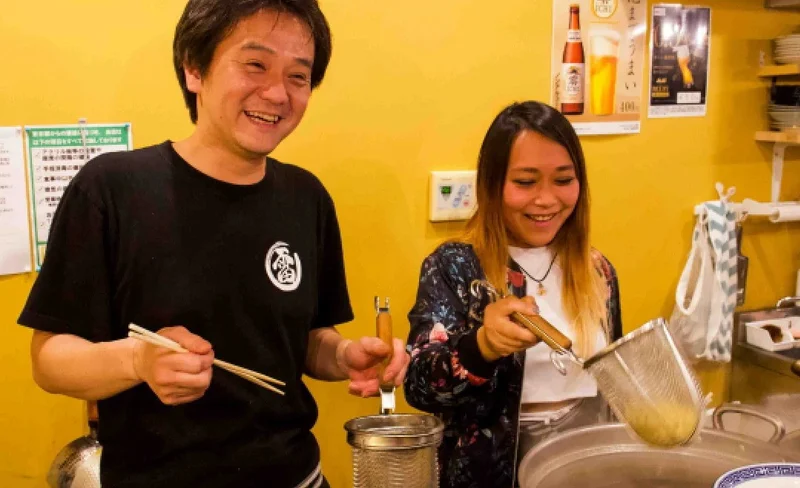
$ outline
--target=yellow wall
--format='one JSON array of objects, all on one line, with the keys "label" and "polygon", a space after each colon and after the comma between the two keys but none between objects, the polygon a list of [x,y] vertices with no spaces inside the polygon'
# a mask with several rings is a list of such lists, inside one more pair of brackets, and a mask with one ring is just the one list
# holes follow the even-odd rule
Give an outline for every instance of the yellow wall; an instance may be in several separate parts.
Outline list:
[{"label": "yellow wall", "polygon": [[[493,116],[510,100],[548,99],[551,5],[545,0],[465,0],[384,2],[372,0],[322,0],[335,35],[333,63],[321,90],[313,96],[305,121],[275,155],[301,165],[319,174],[335,199],[340,216],[356,322],[341,329],[350,337],[373,332],[372,295],[392,296],[397,335],[407,334],[405,315],[413,302],[420,261],[437,243],[461,229],[459,224],[433,225],[426,220],[428,172],[432,170],[473,168],[480,141]],[[613,260],[620,274],[626,331],[670,310],[676,281],[687,252],[694,204],[714,197],[714,181],[738,186],[737,198],[769,199],[771,147],[753,142],[754,131],[765,127],[766,85],[755,78],[759,49],[768,48],[771,37],[790,32],[800,23],[800,15],[762,10],[762,0],[712,0],[712,50],[708,117],[695,119],[644,120],[640,136],[584,137],[594,200],[594,243]],[[88,0],[23,2],[4,0],[0,22],[0,125],[71,123],[84,116],[91,122],[132,122],[136,147],[184,137],[191,131],[171,66],[171,36],[184,0],[139,0],[131,3]],[[83,432],[81,403],[40,392],[30,380],[28,353],[29,330],[13,325],[34,278],[30,275],[0,279],[0,487],[42,487],[45,469],[60,446]],[[799,262],[800,224],[773,225],[747,222],[743,250],[752,258],[747,307],[766,306],[792,291]],[[349,398],[343,384],[313,384],[322,414],[316,430],[323,448],[324,468],[334,487],[349,486],[350,460],[342,425],[347,418],[376,412],[378,401]],[[788,161],[784,199],[800,197],[800,167]],[[724,377],[711,369],[705,382],[724,395]]]}]

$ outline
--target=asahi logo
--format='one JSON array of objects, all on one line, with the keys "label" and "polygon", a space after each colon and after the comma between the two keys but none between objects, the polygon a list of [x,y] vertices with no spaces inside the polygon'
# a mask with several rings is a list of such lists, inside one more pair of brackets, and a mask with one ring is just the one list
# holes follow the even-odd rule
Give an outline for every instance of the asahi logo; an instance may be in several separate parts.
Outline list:
[{"label": "asahi logo", "polygon": [[279,289],[286,292],[296,290],[301,282],[302,276],[302,268],[300,259],[297,253],[291,253],[288,244],[278,241],[268,251],[265,262],[265,266],[267,274],[271,282]]},{"label": "asahi logo", "polygon": [[617,8],[618,4],[617,0],[592,0],[592,10],[596,16],[602,19],[606,19],[611,17],[615,12]]}]

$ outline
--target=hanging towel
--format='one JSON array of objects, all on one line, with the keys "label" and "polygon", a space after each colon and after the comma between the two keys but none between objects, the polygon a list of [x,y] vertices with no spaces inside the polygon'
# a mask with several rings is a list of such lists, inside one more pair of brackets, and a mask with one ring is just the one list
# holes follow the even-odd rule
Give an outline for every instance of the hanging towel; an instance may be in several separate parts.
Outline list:
[{"label": "hanging towel", "polygon": [[704,203],[708,233],[713,252],[715,281],[712,294],[712,304],[706,340],[707,347],[701,357],[711,361],[728,363],[731,359],[734,312],[736,305],[737,273],[737,248],[735,228],[736,224],[736,216],[729,199],[735,191],[734,187],[725,192],[721,183],[717,183],[716,187],[720,200]]}]

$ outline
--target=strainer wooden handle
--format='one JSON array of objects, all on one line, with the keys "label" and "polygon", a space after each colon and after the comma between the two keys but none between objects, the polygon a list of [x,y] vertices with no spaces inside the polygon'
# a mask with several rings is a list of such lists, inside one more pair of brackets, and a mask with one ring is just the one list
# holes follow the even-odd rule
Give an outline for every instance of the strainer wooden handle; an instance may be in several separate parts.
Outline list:
[{"label": "strainer wooden handle", "polygon": [[539,315],[526,315],[515,312],[512,317],[516,323],[525,327],[554,350],[561,352],[570,352],[572,347],[572,341],[548,321]]},{"label": "strainer wooden handle", "polygon": [[393,332],[392,321],[387,300],[385,307],[379,307],[376,297],[376,336],[379,338],[388,346],[390,351],[388,357],[383,360],[379,365],[378,376],[379,383],[382,389],[391,389],[395,386],[391,382],[385,383],[383,378],[386,368],[393,358]]},{"label": "strainer wooden handle", "polygon": [[87,415],[87,420],[90,426],[93,424],[97,424],[99,420],[98,406],[96,401],[86,401]]}]

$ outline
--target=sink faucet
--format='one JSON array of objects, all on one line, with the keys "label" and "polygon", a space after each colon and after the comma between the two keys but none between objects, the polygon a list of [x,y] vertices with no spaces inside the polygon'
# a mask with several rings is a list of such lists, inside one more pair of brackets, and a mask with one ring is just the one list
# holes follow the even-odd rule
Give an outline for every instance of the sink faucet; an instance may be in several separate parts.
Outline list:
[{"label": "sink faucet", "polygon": [[777,308],[782,308],[788,305],[789,304],[795,304],[800,301],[800,296],[788,296],[783,298],[782,298],[777,302],[776,307]]}]

